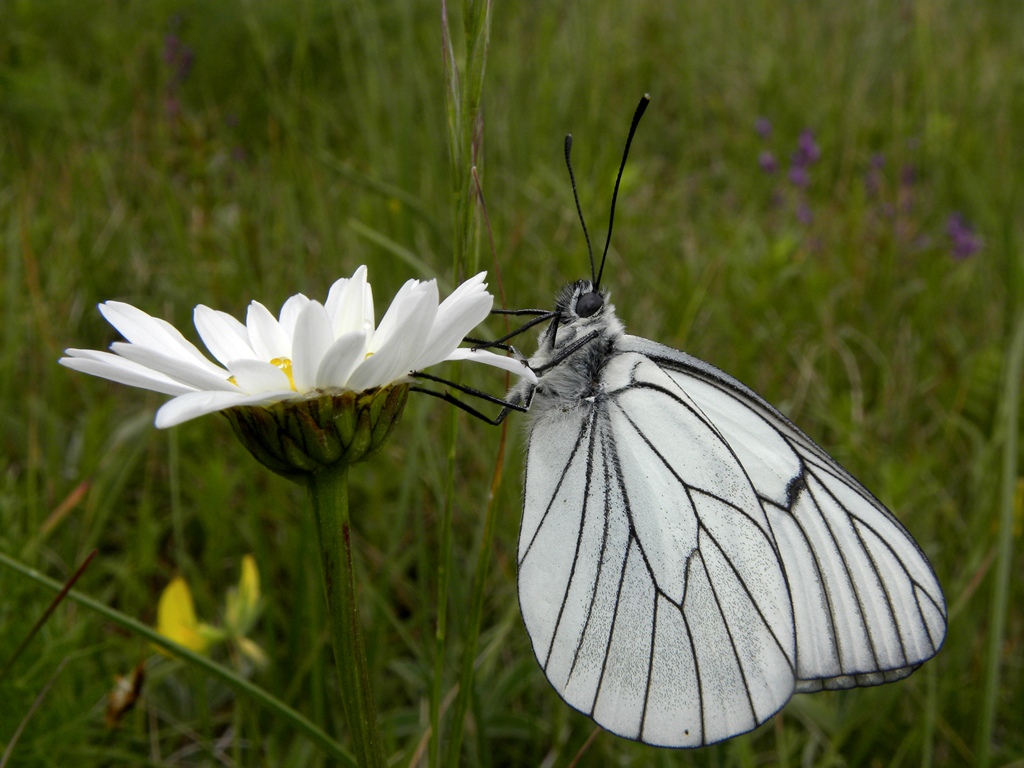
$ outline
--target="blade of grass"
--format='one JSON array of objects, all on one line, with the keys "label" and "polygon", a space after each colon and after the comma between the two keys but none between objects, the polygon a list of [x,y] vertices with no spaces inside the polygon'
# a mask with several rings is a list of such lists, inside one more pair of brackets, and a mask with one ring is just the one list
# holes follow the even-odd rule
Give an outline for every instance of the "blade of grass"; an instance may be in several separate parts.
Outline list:
[{"label": "blade of grass", "polygon": [[73,586],[77,582],[93,559],[99,550],[93,549],[64,585],[12,654],[0,671],[0,680],[4,679],[7,673],[32,640]]},{"label": "blade of grass", "polygon": [[356,170],[327,152],[323,151],[316,155],[322,163],[343,178],[356,185],[373,192],[388,200],[393,199],[398,201],[430,226],[431,230],[440,238],[441,234],[437,221],[432,214],[431,210],[427,208],[419,198],[398,186],[378,180]]},{"label": "blade of grass", "polygon": [[497,514],[497,499],[502,480],[508,424],[507,420],[502,423],[497,456],[492,477],[483,533],[478,551],[477,562],[473,577],[471,610],[463,650],[462,666],[458,691],[448,744],[447,765],[456,768],[459,764],[459,757],[466,716],[474,690],[474,676],[487,573],[490,561],[490,553],[493,548]]},{"label": "blade of grass", "polygon": [[443,686],[445,659],[445,647],[447,628],[447,607],[450,582],[450,565],[452,542],[452,513],[454,498],[456,447],[458,428],[458,409],[449,409],[445,441],[447,470],[445,479],[444,502],[441,524],[439,553],[437,566],[438,576],[438,598],[432,695],[431,700],[431,743],[429,753],[429,765],[440,766],[441,731],[440,724],[442,712],[441,694]]},{"label": "blade of grass", "polygon": [[[157,632],[152,628],[98,601],[72,589],[66,592],[67,598],[97,613],[113,623],[138,635],[205,672],[262,707],[270,713],[286,721],[340,764],[350,766],[356,766],[354,758],[342,747],[322,730],[284,702],[225,667],[170,640]],[[44,586],[59,591],[63,585],[16,560],[0,552],[0,563]]]},{"label": "blade of grass", "polygon": [[[442,49],[444,60],[447,130],[453,199],[453,277],[458,282],[467,272],[467,264],[474,272],[478,263],[476,249],[471,248],[477,221],[472,191],[474,178],[471,169],[479,164],[481,146],[482,126],[480,107],[490,25],[490,0],[465,0],[463,11],[463,34],[466,39],[468,73],[470,85],[468,93],[462,90],[448,16],[447,2],[441,1]],[[445,484],[445,501],[440,534],[440,550],[438,558],[438,612],[435,646],[434,676],[430,704],[431,742],[429,753],[430,766],[439,766],[441,758],[441,693],[443,682],[452,539],[452,515],[458,418],[456,410],[451,410],[447,433],[447,474]]]},{"label": "blade of grass", "polygon": [[25,728],[46,697],[60,673],[66,665],[70,658],[64,657],[39,693],[17,727],[0,759],[0,768],[4,768],[8,763],[19,740]]},{"label": "blade of grass", "polygon": [[1000,490],[1000,512],[995,575],[990,612],[990,625],[985,682],[976,751],[978,768],[985,768],[991,763],[991,752],[1001,680],[1001,659],[1009,605],[1009,588],[1013,554],[1013,528],[1018,459],[1020,385],[1024,363],[1024,312],[1019,312],[1006,360],[1004,384],[1002,423],[1005,430],[1002,457],[1002,480]]},{"label": "blade of grass", "polygon": [[[348,219],[347,226],[356,234],[379,246],[409,266],[424,279],[430,279],[434,277],[433,270],[426,261],[413,251],[401,245],[378,231],[355,219]],[[445,292],[451,292],[450,282],[442,278],[437,278],[440,289]]]},{"label": "blade of grass", "polygon": [[[476,656],[483,610],[484,590],[489,564],[490,553],[493,547],[496,522],[496,502],[502,481],[508,428],[508,419],[502,422],[497,455],[491,480],[483,534],[481,538],[473,580],[471,610],[463,645],[462,667],[447,754],[447,766],[458,766],[466,716],[474,691],[474,680],[477,660]],[[497,262],[492,231],[476,166],[471,169],[476,194],[487,233],[498,286],[504,307],[504,296],[501,280],[500,268]],[[510,384],[510,375],[506,373],[506,390]],[[507,314],[505,319],[506,331],[509,325]]]}]

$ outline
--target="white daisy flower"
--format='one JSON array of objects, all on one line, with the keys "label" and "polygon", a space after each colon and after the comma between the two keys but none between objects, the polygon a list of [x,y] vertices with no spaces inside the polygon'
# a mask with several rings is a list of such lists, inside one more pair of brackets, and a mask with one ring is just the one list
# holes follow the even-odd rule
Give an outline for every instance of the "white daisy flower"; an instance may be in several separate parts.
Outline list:
[{"label": "white daisy flower", "polygon": [[259,302],[249,304],[245,325],[227,313],[198,305],[193,318],[200,337],[219,365],[209,359],[172,325],[124,302],[109,301],[99,306],[101,313],[128,341],[112,343],[110,352],[69,348],[59,362],[69,368],[121,383],[175,396],[158,410],[154,424],[165,429],[202,415],[239,406],[259,406],[347,391],[360,392],[411,381],[408,374],[446,360],[466,360],[483,363],[532,379],[534,374],[521,361],[484,351],[458,347],[465,335],[488,316],[493,303],[481,273],[467,280],[440,304],[436,281],[410,280],[401,288],[379,324],[375,328],[372,292],[366,278],[366,266],[360,266],[351,278],[338,280],[331,288],[324,305],[299,293],[285,301],[277,318]]}]

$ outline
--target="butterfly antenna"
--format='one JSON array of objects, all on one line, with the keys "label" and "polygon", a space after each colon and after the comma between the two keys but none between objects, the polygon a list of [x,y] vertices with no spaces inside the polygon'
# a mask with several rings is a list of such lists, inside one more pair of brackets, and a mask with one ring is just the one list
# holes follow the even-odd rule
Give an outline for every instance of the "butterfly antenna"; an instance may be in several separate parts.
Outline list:
[{"label": "butterfly antenna", "polygon": [[570,157],[572,142],[572,138],[571,134],[567,134],[565,138],[565,158],[568,171],[570,178],[572,190],[578,214],[586,241],[591,267],[592,277],[595,281],[595,289],[596,287],[595,265],[591,243],[585,222],[580,203],[573,171],[571,164]]},{"label": "butterfly antenna", "polygon": [[610,245],[617,195],[632,140],[639,123],[650,101],[650,95],[645,93],[635,111],[625,145],[621,162],[614,188],[610,214],[606,244],[602,255],[601,264],[595,283],[596,291],[600,283],[607,254]]}]

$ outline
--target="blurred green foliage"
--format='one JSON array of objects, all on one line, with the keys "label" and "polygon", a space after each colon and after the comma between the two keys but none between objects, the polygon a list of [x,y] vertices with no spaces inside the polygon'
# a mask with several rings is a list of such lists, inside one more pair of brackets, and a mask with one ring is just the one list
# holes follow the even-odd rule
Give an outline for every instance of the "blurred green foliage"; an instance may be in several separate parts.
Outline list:
[{"label": "blurred green foliage", "polygon": [[[603,734],[587,747],[579,765],[966,765],[978,758],[979,734],[991,725],[996,764],[1024,757],[1024,621],[1019,578],[1002,608],[992,604],[1001,449],[1014,428],[1003,417],[1006,344],[1024,292],[1020,188],[1024,173],[1024,13],[1010,0],[801,3],[632,2],[495,4],[483,98],[483,188],[496,248],[489,280],[515,307],[546,307],[557,287],[589,269],[561,155],[564,133],[574,133],[574,164],[592,237],[602,243],[612,183],[633,105],[645,90],[653,97],[624,178],[605,281],[630,331],[686,350],[726,369],[776,403],[894,509],[928,553],[948,594],[951,628],[942,652],[909,680],[880,688],[798,697],[773,721],[749,736],[697,752],[658,751]],[[67,372],[54,362],[66,346],[102,348],[116,338],[94,307],[118,298],[190,330],[192,306],[203,303],[239,314],[253,297],[274,308],[299,290],[322,300],[331,281],[366,262],[381,305],[409,277],[437,276],[450,289],[453,235],[439,6],[431,1],[7,1],[0,4],[0,550],[63,580],[94,547],[100,552],[77,586],[119,610],[152,624],[160,592],[177,573],[188,578],[201,615],[211,615],[247,552],[258,561],[266,610],[251,635],[271,659],[266,669],[238,669],[344,741],[304,494],[251,462],[218,416],[157,433],[150,420],[161,398]],[[326,765],[318,749],[253,704],[70,603],[63,604],[0,683],[0,743],[7,744],[62,660],[66,660],[11,751],[9,765]],[[407,766],[425,735],[433,669],[438,517],[444,505],[443,403],[416,398],[384,454],[351,475],[367,639],[388,749]],[[522,452],[509,450],[463,758],[467,766],[569,765],[594,727],[558,700],[534,662],[518,613],[514,576]],[[460,634],[499,438],[497,431],[465,419],[458,446],[446,693],[457,680]],[[25,636],[53,596],[20,575],[0,569],[0,664]],[[103,723],[107,693],[144,658],[150,660],[141,703],[112,730]],[[981,707],[993,610],[1007,617],[996,711],[987,724]],[[790,176],[802,132],[810,131],[821,153],[799,185]],[[948,227],[955,212],[971,227],[981,249],[955,259]],[[466,370],[464,381],[500,394],[495,376]],[[1018,498],[1012,573],[1021,573],[1021,503]]]}]

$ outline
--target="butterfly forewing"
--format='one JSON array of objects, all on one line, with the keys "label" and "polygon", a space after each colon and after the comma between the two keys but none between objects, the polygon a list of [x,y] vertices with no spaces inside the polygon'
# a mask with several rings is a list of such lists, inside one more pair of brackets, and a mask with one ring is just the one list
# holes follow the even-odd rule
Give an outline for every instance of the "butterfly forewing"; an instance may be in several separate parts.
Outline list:
[{"label": "butterfly forewing", "polygon": [[788,420],[745,386],[708,364],[659,344],[629,336],[623,338],[623,348],[644,350],[692,398],[737,453],[764,506],[787,574],[792,596],[797,640],[798,691],[882,683],[905,676],[939,649],[946,630],[946,607],[940,586],[928,560],[905,528],[875,497]]}]

